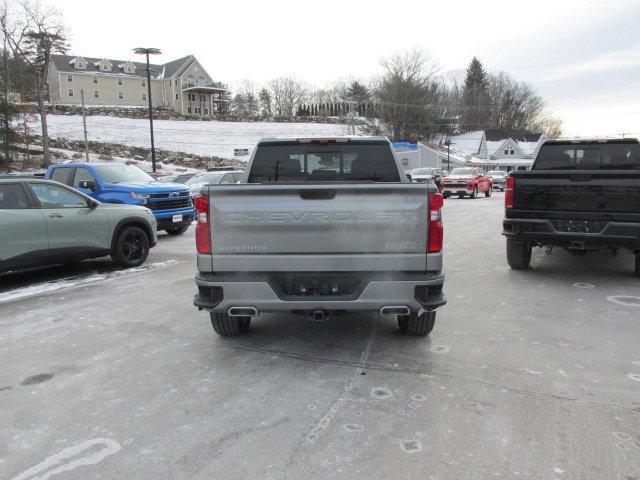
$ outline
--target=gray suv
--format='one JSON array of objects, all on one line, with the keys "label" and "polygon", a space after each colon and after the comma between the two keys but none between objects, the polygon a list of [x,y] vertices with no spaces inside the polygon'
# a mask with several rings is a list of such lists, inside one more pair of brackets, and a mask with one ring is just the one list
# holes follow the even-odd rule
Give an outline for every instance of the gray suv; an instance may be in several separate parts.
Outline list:
[{"label": "gray suv", "polygon": [[139,206],[101,203],[63,184],[34,177],[0,176],[0,272],[57,264],[110,255],[117,264],[126,267],[134,267],[144,263],[152,246],[157,242],[156,221],[150,209]]}]

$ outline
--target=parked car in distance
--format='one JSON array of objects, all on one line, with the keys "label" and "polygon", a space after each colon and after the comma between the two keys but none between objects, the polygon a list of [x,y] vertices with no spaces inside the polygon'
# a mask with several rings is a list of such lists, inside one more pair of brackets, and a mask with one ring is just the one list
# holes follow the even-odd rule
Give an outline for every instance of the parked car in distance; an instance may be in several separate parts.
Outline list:
[{"label": "parked car in distance", "polygon": [[421,183],[432,181],[440,188],[442,177],[442,173],[441,169],[425,167],[420,167],[410,171],[411,179],[416,182]]},{"label": "parked car in distance", "polygon": [[198,275],[195,280],[199,290],[193,302],[198,308],[208,310],[214,330],[225,337],[248,332],[251,318],[264,312],[288,312],[305,313],[318,320],[337,312],[375,312],[396,316],[400,332],[413,335],[428,335],[434,327],[437,307],[444,306],[442,262],[443,227],[440,214],[443,199],[433,183],[413,183],[406,178],[388,140],[382,137],[340,137],[336,138],[261,139],[249,163],[246,181],[241,184],[208,184],[196,198],[197,215],[196,238]]},{"label": "parked car in distance", "polygon": [[238,183],[242,178],[244,172],[240,170],[236,170],[232,171],[214,171],[198,174],[186,181],[185,183],[189,188],[193,197],[195,197],[199,193],[203,186],[220,183],[227,184]]},{"label": "parked car in distance", "polygon": [[477,198],[480,193],[484,193],[485,197],[490,197],[493,189],[491,177],[484,175],[480,169],[472,167],[459,167],[452,170],[450,174],[442,178],[441,188],[444,198],[448,198],[449,196],[456,195],[460,198],[467,196],[473,199]]},{"label": "parked car in distance", "polygon": [[512,171],[506,181],[504,231],[507,241],[507,260],[512,269],[524,269],[529,268],[533,247],[561,247],[572,253],[580,255],[599,249],[608,249],[614,254],[621,249],[627,250],[635,256],[635,275],[640,277],[640,145],[637,139],[613,139],[607,140],[546,141],[541,147],[530,171]]},{"label": "parked car in distance", "polygon": [[137,267],[146,260],[150,248],[156,244],[156,219],[148,208],[130,205],[102,203],[63,184],[38,178],[0,176],[0,272],[71,262],[110,255],[117,264],[126,267]]},{"label": "parked car in distance", "polygon": [[172,182],[174,183],[181,184],[185,184],[188,180],[197,175],[198,175],[198,172],[191,172],[187,173],[183,173],[178,175],[174,178]]},{"label": "parked car in distance", "polygon": [[103,203],[138,205],[144,206],[152,211],[157,221],[157,230],[163,230],[172,235],[176,235],[184,233],[195,218],[195,212],[189,191],[183,184],[173,183],[161,183],[136,166],[116,163],[67,163],[51,165],[45,175],[47,179],[58,181],[79,191]]},{"label": "parked car in distance", "polygon": [[487,176],[491,177],[493,189],[496,190],[504,191],[505,187],[505,180],[509,173],[505,171],[496,170],[486,172]]}]

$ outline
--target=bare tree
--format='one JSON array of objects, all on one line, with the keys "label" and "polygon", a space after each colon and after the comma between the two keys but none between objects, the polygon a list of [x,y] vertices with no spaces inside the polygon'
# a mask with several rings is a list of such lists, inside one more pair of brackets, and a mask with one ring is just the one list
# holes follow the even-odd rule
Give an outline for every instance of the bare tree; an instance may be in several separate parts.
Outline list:
[{"label": "bare tree", "polygon": [[443,106],[442,102],[443,94],[443,88],[437,81],[436,74],[439,69],[438,65],[432,61],[427,52],[421,49],[415,49],[396,53],[380,62],[384,72],[376,83],[374,89],[374,94],[378,115],[384,122],[388,129],[388,134],[395,139],[416,140],[427,139],[442,129]]},{"label": "bare tree", "polygon": [[36,98],[41,121],[44,161],[44,165],[49,165],[47,114],[44,103],[48,93],[47,75],[51,54],[56,53],[66,53],[68,47],[66,39],[66,29],[63,23],[60,11],[54,7],[44,6],[37,0],[23,0],[19,3],[25,23],[23,46],[15,52],[22,57],[31,67],[36,78]]},{"label": "bare tree", "polygon": [[269,82],[269,89],[271,89],[273,110],[275,115],[281,117],[292,117],[297,107],[308,100],[308,89],[306,85],[292,77],[280,77]]}]

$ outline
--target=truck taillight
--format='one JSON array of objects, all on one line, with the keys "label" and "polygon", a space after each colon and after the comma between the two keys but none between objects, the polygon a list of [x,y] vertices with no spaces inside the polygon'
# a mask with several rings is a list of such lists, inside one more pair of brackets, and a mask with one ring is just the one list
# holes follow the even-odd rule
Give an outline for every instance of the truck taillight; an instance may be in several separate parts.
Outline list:
[{"label": "truck taillight", "polygon": [[437,253],[442,250],[443,240],[443,228],[441,212],[444,202],[442,194],[438,193],[434,193],[429,196],[428,216],[428,238],[427,253]]},{"label": "truck taillight", "polygon": [[197,213],[197,223],[195,232],[197,252],[201,254],[207,254],[211,253],[211,236],[208,218],[209,216],[209,195],[199,195],[195,197],[194,203]]},{"label": "truck taillight", "polygon": [[514,205],[514,196],[515,178],[510,176],[506,178],[505,183],[506,190],[505,191],[505,209],[512,209]]}]

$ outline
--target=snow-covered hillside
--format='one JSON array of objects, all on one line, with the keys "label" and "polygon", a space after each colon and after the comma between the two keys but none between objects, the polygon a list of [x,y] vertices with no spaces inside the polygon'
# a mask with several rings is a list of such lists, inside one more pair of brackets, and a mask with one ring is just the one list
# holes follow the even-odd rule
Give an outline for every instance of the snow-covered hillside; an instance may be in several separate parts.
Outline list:
[{"label": "snow-covered hillside", "polygon": [[[230,159],[234,159],[234,149],[247,147],[250,151],[262,137],[273,136],[325,136],[346,135],[348,126],[337,124],[293,123],[238,122],[155,120],[154,124],[155,144],[157,148],[173,151],[178,151],[205,156],[213,156]],[[131,146],[150,147],[148,120],[101,116],[87,116],[88,139],[92,141],[122,144]],[[73,140],[83,140],[82,116],[48,115],[49,133],[51,137]]]}]

